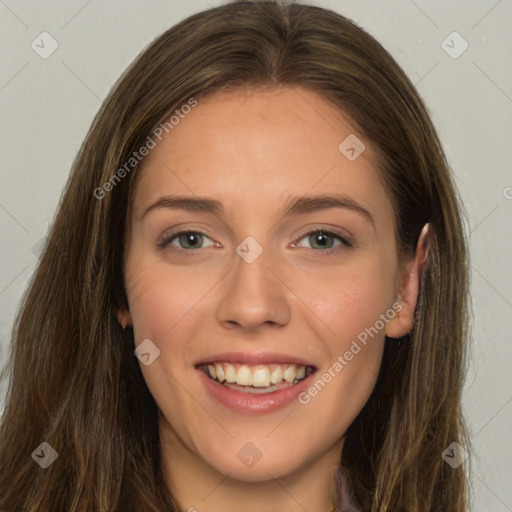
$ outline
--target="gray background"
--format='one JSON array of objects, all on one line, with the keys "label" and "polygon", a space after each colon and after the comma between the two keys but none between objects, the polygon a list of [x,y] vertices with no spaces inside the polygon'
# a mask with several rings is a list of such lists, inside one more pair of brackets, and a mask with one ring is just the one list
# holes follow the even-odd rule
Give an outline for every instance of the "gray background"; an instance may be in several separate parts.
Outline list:
[{"label": "gray background", "polygon": [[[443,143],[465,205],[471,252],[473,319],[472,359],[462,401],[470,429],[474,451],[472,466],[475,512],[512,511],[511,462],[512,391],[511,380],[512,273],[510,264],[512,251],[512,175],[510,170],[512,110],[512,0],[450,1],[402,0],[386,1],[316,1],[310,3],[336,10],[357,22],[384,45],[403,67],[426,102]],[[50,225],[73,159],[97,110],[113,83],[138,53],[155,37],[187,15],[224,2],[211,0],[141,1],[28,1],[0,0],[1,68],[0,74],[1,136],[1,160],[0,225],[2,241],[0,276],[0,365],[7,361],[12,321],[20,299],[36,264],[40,242]],[[58,42],[58,48],[47,60],[40,57],[30,45],[45,30]],[[456,30],[470,46],[457,58],[450,57],[441,46],[443,41]],[[464,42],[451,38],[446,42],[457,52]],[[0,389],[0,410],[6,383]]]}]

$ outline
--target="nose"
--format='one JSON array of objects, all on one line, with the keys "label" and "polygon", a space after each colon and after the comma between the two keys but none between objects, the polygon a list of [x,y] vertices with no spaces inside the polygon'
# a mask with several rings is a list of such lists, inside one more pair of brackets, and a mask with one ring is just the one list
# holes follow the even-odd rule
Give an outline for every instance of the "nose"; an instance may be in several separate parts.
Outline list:
[{"label": "nose", "polygon": [[277,264],[272,265],[271,256],[264,250],[255,260],[249,263],[236,254],[234,259],[233,268],[225,280],[220,303],[217,312],[218,321],[228,328],[242,328],[248,331],[255,331],[265,326],[276,327],[286,325],[290,320],[289,290],[280,278]]}]

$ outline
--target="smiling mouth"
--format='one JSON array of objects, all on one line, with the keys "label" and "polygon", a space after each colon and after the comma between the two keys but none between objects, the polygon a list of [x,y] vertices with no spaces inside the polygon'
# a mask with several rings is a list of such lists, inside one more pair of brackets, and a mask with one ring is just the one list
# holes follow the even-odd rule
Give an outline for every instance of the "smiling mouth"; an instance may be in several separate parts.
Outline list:
[{"label": "smiling mouth", "polygon": [[283,389],[294,386],[316,371],[315,367],[308,365],[284,364],[259,364],[255,365],[241,364],[234,364],[223,362],[215,362],[217,363],[202,364],[197,367],[210,378],[225,387],[246,393],[255,394],[271,393]]}]

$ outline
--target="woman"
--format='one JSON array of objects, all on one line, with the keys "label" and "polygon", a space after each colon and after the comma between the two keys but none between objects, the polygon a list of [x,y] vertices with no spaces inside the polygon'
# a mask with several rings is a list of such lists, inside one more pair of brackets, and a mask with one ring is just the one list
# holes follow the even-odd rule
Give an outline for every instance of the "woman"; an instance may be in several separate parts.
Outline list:
[{"label": "woman", "polygon": [[421,98],[394,60],[370,35],[337,13],[311,6],[265,2],[238,2],[190,16],[155,40],[120,78],[96,117],[75,162],[44,252],[15,324],[10,388],[0,430],[1,510],[58,511],[266,510],[463,511],[466,506],[465,464],[447,464],[446,453],[462,462],[460,447],[467,442],[459,404],[463,376],[467,294],[466,251],[456,191],[441,146]]}]

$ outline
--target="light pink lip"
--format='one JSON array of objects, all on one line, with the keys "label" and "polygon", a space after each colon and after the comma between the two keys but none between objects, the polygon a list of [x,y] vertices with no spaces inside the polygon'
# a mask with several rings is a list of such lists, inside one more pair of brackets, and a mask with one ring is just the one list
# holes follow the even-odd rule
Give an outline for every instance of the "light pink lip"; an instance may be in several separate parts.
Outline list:
[{"label": "light pink lip", "polygon": [[224,352],[201,360],[195,363],[195,367],[202,365],[225,362],[233,364],[247,364],[251,365],[264,364],[295,364],[301,366],[311,366],[316,368],[312,363],[292,355],[274,352],[248,352],[244,353],[240,352]]},{"label": "light pink lip", "polygon": [[204,371],[198,369],[197,372],[207,395],[213,399],[216,403],[221,405],[238,414],[251,415],[258,415],[271,413],[280,409],[296,401],[299,394],[307,389],[311,384],[315,373],[311,374],[295,385],[280,390],[265,394],[250,394],[228,388],[207,376]]}]

